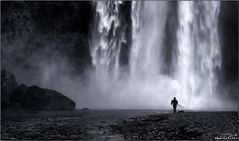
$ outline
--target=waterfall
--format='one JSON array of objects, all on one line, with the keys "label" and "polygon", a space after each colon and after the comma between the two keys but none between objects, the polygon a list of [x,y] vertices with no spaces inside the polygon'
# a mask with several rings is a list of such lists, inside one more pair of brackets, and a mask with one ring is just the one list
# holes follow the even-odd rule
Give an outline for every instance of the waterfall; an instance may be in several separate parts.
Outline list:
[{"label": "waterfall", "polygon": [[177,97],[181,97],[184,101],[192,101],[188,104],[192,106],[199,104],[203,104],[204,98],[210,99],[210,97],[214,95],[216,82],[215,69],[220,68],[220,61],[221,63],[220,54],[220,49],[218,33],[218,17],[220,5],[220,2],[212,1],[197,2],[189,1],[183,1],[179,3],[178,14],[179,24],[179,28],[177,33],[178,45],[178,57],[177,78],[176,78],[180,85],[180,90]]},{"label": "waterfall", "polygon": [[164,30],[166,18],[167,10],[167,2],[159,2],[155,1],[150,2],[132,1],[132,36],[133,40],[132,47],[130,54],[130,63],[131,75],[138,77],[139,76],[154,77],[160,73],[160,69],[162,64],[160,60],[161,49],[163,44],[162,43],[164,35]]},{"label": "waterfall", "polygon": [[96,71],[96,76],[100,79],[104,79],[107,77],[117,77],[119,66],[119,57],[121,46],[121,42],[125,42],[125,36],[123,32],[119,31],[119,26],[120,28],[121,24],[119,17],[119,8],[122,3],[121,1],[100,1],[96,2],[92,2],[95,8],[95,18],[93,24],[92,36],[91,45],[91,51],[92,63],[95,67]]},{"label": "waterfall", "polygon": [[[215,87],[217,83],[217,79],[215,71],[220,68],[221,60],[220,47],[218,33],[218,18],[220,2],[214,1],[205,1],[201,2],[187,1],[178,2],[177,13],[178,27],[177,32],[169,34],[175,34],[177,42],[175,52],[173,57],[177,60],[172,69],[174,74],[165,74],[162,69],[167,64],[163,58],[165,49],[164,39],[170,35],[165,32],[167,18],[167,14],[170,9],[170,2],[162,1],[132,1],[131,5],[132,39],[132,43],[129,54],[129,62],[128,66],[130,70],[125,78],[119,77],[124,72],[120,65],[120,60],[121,43],[126,41],[126,32],[119,29],[123,24],[120,18],[120,7],[125,3],[120,1],[98,1],[93,3],[95,10],[94,22],[92,31],[91,50],[92,63],[95,69],[96,75],[96,79],[100,80],[97,84],[93,83],[102,90],[96,92],[113,99],[111,104],[118,108],[126,106],[128,108],[136,107],[139,108],[170,108],[169,102],[174,96],[178,97],[179,101],[189,108],[197,108],[212,103],[211,101],[215,95]],[[122,103],[130,103],[128,106]]]}]

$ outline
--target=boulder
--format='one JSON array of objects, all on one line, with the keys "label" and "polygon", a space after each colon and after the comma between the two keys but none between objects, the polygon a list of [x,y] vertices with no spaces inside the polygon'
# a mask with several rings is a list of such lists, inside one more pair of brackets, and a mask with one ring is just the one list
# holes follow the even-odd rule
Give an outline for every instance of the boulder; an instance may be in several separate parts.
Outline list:
[{"label": "boulder", "polygon": [[[22,105],[24,109],[41,110],[72,110],[74,109],[76,104],[73,101],[62,94],[56,91],[47,89],[43,89],[37,86],[32,86],[28,88],[22,96],[21,101],[21,105]],[[23,89],[22,91],[24,91]]]},{"label": "boulder", "polygon": [[9,108],[13,109],[17,109],[40,110],[74,110],[76,103],[70,99],[59,92],[52,90],[48,89],[44,89],[37,86],[32,86],[28,87],[27,85],[23,84],[22,84],[18,86],[16,81],[14,75],[6,71],[2,71],[1,84],[2,84],[1,93],[1,97],[2,97],[1,101],[2,109],[9,109]]},{"label": "boulder", "polygon": [[12,97],[11,96],[11,101],[13,102],[21,105],[22,109],[35,110],[74,110],[76,104],[72,100],[60,93],[56,91],[48,89],[44,89],[37,86],[33,86],[27,87],[27,86],[23,84],[22,83],[14,93]]}]

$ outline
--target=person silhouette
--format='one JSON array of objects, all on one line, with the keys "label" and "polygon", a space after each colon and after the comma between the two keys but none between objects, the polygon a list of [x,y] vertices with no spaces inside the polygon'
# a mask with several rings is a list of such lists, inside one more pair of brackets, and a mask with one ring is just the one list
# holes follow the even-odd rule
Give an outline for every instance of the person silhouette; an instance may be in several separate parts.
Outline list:
[{"label": "person silhouette", "polygon": [[171,105],[173,105],[173,113],[176,113],[176,109],[178,104],[178,100],[177,102],[176,97],[173,97],[175,98],[171,101]]}]

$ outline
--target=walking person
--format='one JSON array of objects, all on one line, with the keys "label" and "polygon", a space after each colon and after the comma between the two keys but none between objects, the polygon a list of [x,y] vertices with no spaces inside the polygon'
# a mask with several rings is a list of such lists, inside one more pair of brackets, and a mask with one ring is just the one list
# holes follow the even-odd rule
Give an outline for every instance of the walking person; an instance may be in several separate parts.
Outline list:
[{"label": "walking person", "polygon": [[176,113],[176,109],[178,104],[178,100],[177,102],[176,97],[173,97],[175,98],[171,101],[171,105],[173,105],[173,113]]}]

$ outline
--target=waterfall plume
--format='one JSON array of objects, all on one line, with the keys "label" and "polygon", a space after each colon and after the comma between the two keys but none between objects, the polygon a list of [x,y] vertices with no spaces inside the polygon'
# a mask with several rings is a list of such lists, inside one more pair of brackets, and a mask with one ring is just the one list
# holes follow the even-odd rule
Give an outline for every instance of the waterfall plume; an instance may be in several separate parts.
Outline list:
[{"label": "waterfall plume", "polygon": [[[175,21],[177,21],[177,30],[173,33],[166,32],[166,26],[170,10],[172,10],[171,2],[161,1],[131,1],[131,36],[132,42],[129,51],[129,61],[128,65],[129,71],[124,71],[124,69],[120,64],[120,59],[121,43],[126,41],[126,32],[119,28],[123,23],[119,17],[120,13],[118,9],[125,2],[117,1],[100,1],[94,2],[95,8],[95,23],[93,27],[93,34],[91,42],[91,50],[92,62],[96,74],[93,78],[94,84],[100,90],[99,95],[110,96],[111,106],[121,108],[170,108],[169,102],[175,95],[181,103],[190,109],[203,109],[207,107],[218,109],[222,107],[221,102],[218,97],[218,92],[216,88],[218,83],[217,73],[221,68],[221,58],[219,37],[218,30],[218,20],[220,9],[220,2],[212,1],[205,1],[201,2],[187,1],[177,2],[177,8],[173,14],[177,14]],[[173,67],[166,67],[169,63],[164,59],[166,51],[173,52],[170,59],[177,60],[172,63]],[[174,51],[166,47],[165,38],[171,38],[172,34],[177,39],[168,41],[173,41]],[[170,68],[172,73],[165,73],[165,68]],[[101,79],[97,82],[94,80],[100,77]]]}]

